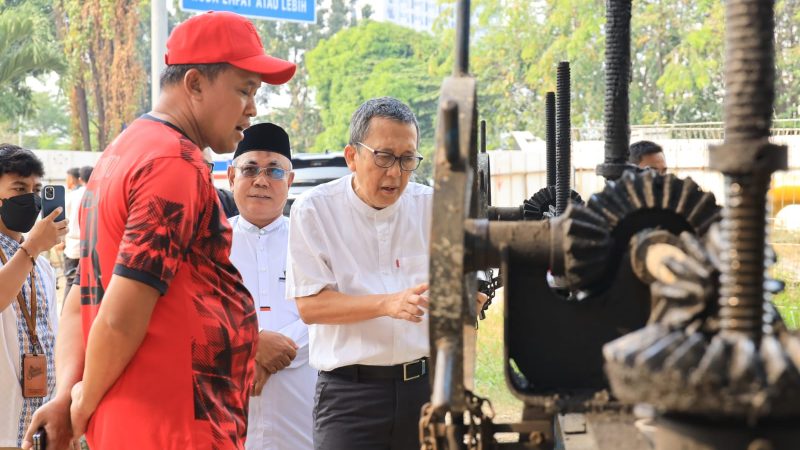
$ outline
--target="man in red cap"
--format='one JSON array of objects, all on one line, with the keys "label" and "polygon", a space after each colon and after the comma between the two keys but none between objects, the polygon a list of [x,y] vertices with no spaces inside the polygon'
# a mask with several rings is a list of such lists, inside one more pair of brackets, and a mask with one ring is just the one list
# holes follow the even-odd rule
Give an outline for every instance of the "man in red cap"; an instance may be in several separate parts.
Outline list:
[{"label": "man in red cap", "polygon": [[258,326],[254,303],[230,260],[231,229],[222,213],[201,150],[207,146],[218,152],[233,152],[256,111],[254,96],[262,82],[281,85],[294,76],[295,64],[265,55],[256,30],[249,21],[233,13],[214,12],[193,17],[175,28],[167,43],[166,68],[161,77],[162,93],[154,109],[132,123],[104,152],[87,187],[80,210],[81,248],[78,283],[81,289],[71,289],[64,308],[56,349],[57,397],[37,412],[23,446],[30,447],[32,433],[42,425],[49,435],[49,450],[67,448],[71,437],[85,434],[92,449],[244,449],[249,396],[254,374],[253,361]]}]

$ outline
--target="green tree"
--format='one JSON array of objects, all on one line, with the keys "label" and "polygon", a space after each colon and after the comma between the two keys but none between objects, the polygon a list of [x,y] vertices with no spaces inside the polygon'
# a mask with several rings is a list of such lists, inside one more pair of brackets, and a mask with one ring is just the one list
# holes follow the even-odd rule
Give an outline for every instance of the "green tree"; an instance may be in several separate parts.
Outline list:
[{"label": "green tree", "polygon": [[[649,30],[641,30],[637,25],[645,19],[647,13],[634,10],[633,31],[640,45],[634,47],[639,67],[655,64],[658,70],[651,71],[652,76],[649,81],[655,80],[655,86],[647,84],[634,84],[632,105],[637,105],[636,109],[632,108],[632,123],[665,123],[708,121],[721,120],[721,100],[723,95],[722,66],[723,59],[724,9],[721,2],[707,0],[698,2],[675,0],[670,3],[645,5],[660,11],[652,17],[655,25]],[[659,46],[656,52],[649,51],[653,45]],[[655,108],[647,108],[655,98]],[[647,110],[650,114],[635,114]]]},{"label": "green tree", "polygon": [[313,93],[309,87],[308,72],[305,59],[307,52],[317,46],[320,41],[333,35],[342,29],[354,25],[354,18],[350,15],[355,0],[331,0],[328,8],[322,8],[323,0],[317,0],[317,20],[315,24],[310,24],[276,21],[258,21],[256,24],[268,54],[289,60],[297,64],[297,71],[292,80],[283,87],[275,88],[261,89],[259,95],[260,103],[268,103],[271,94],[277,90],[289,93],[290,106],[281,108],[273,108],[259,119],[273,122],[285,127],[292,138],[293,146],[298,151],[307,152],[316,148],[314,142],[316,135],[322,131],[322,124],[319,108],[315,103]]},{"label": "green tree", "polygon": [[347,143],[350,116],[361,103],[372,97],[391,96],[409,104],[419,120],[422,154],[429,155],[433,147],[434,122],[441,82],[441,60],[437,51],[438,43],[430,35],[390,23],[377,23],[367,19],[355,27],[344,29],[329,39],[321,41],[319,45],[307,54],[306,61],[309,74],[309,83],[315,89],[316,101],[319,106],[324,129],[316,138],[315,149],[341,150]]},{"label": "green tree", "polygon": [[48,17],[36,5],[23,3],[15,6],[6,6],[0,2],[0,120],[16,119],[32,112],[31,95],[30,89],[25,85],[26,77],[39,75],[52,71],[60,72],[64,67],[63,58],[54,42]]},{"label": "green tree", "polygon": [[532,3],[526,0],[475,0],[473,14],[476,20],[471,58],[471,71],[478,79],[480,114],[487,119],[489,147],[505,146],[500,138],[503,133],[515,130],[529,130],[544,138],[544,93],[556,89],[556,67],[560,61],[570,61],[572,84],[572,116],[573,126],[598,124],[602,117],[603,103],[603,87],[602,76],[604,40],[601,32],[604,24],[604,6],[602,0],[549,0]]},{"label": "green tree", "polygon": [[[472,45],[471,65],[479,83],[480,111],[489,120],[490,146],[502,145],[498,136],[505,131],[528,129],[540,137],[544,136],[544,92],[556,89],[556,67],[559,61],[569,61],[571,66],[572,108],[573,128],[602,126],[604,103],[605,14],[606,6],[604,0],[546,0],[531,3],[527,0],[474,0],[473,8],[476,42]],[[723,28],[723,4],[712,0],[691,1],[687,0],[645,0],[633,2],[632,21],[632,69],[630,114],[632,123],[678,122],[721,120]],[[778,21],[780,41],[786,43],[796,42],[796,0],[784,0],[778,7],[786,11]],[[796,51],[779,50],[778,60],[800,62]],[[797,84],[797,78],[783,76],[780,81],[787,85]],[[445,41],[453,39],[446,28],[438,37]]]},{"label": "green tree", "polygon": [[68,103],[63,93],[59,92],[53,95],[43,92],[36,92],[32,94],[33,113],[25,120],[24,128],[27,132],[23,139],[23,146],[30,148],[43,149],[70,149],[70,119],[68,115]]},{"label": "green tree", "polygon": [[57,31],[63,42],[68,68],[65,80],[65,89],[70,95],[70,106],[73,118],[74,146],[89,150],[103,150],[118,133],[141,112],[145,99],[146,74],[143,69],[140,48],[144,32],[140,19],[140,11],[145,7],[149,8],[149,0],[57,0],[54,4]]},{"label": "green tree", "polygon": [[778,69],[778,75],[776,79],[776,118],[800,118],[800,30],[798,26],[800,22],[800,3],[796,0],[779,0],[776,4],[776,65]]}]

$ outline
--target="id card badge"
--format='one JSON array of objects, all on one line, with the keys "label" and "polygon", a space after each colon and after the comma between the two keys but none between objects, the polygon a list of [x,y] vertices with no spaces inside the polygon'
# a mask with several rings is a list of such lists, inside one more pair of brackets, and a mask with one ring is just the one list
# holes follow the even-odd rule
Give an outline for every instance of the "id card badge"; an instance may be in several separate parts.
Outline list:
[{"label": "id card badge", "polygon": [[46,396],[47,392],[47,374],[46,369],[47,365],[45,356],[40,354],[23,354],[22,381],[23,397],[28,398],[42,398]]}]

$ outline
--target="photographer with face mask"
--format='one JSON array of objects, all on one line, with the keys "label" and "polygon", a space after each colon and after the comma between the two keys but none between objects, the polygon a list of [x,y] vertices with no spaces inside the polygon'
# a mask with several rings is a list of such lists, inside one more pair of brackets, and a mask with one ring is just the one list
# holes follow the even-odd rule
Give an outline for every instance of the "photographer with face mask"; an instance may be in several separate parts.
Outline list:
[{"label": "photographer with face mask", "polygon": [[0,391],[0,426],[0,447],[19,447],[24,433],[35,410],[51,397],[55,387],[54,354],[54,343],[57,315],[54,272],[47,259],[39,255],[57,244],[67,232],[67,221],[54,222],[61,211],[61,207],[37,223],[37,218],[41,209],[41,178],[44,173],[42,162],[30,151],[10,144],[0,144],[0,383],[3,387]]}]

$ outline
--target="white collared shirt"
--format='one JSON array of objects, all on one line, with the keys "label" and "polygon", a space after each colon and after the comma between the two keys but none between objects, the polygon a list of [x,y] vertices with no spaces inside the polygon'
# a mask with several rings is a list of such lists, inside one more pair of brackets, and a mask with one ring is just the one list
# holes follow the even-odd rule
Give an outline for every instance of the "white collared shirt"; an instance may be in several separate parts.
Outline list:
[{"label": "white collared shirt", "polygon": [[[387,208],[376,210],[362,201],[353,191],[351,175],[313,188],[303,194],[293,205],[290,218],[289,253],[287,268],[287,299],[313,295],[327,288],[349,295],[389,294],[406,289],[428,280],[428,254],[433,194],[432,188],[410,182],[398,201]],[[428,328],[428,312],[420,323],[384,317],[343,325],[309,325],[311,365],[322,371],[352,364],[379,365],[395,365],[429,355]]]},{"label": "white collared shirt", "polygon": [[[25,320],[15,295],[8,306],[0,312],[0,387],[0,448],[12,447],[16,448],[21,445],[21,441],[34,413],[42,404],[50,399],[55,390],[54,345],[57,332],[58,310],[56,303],[55,275],[53,269],[45,256],[37,255],[36,262],[37,319],[36,323],[37,335],[47,361],[47,379],[48,395],[44,398],[24,398],[21,385],[21,367],[22,355],[33,351]],[[10,260],[19,249],[19,243],[4,234],[0,233],[0,248]],[[23,296],[30,307],[31,291],[31,280],[29,276],[22,287]]]},{"label": "white collared shirt", "polygon": [[280,333],[289,337],[299,346],[296,357],[289,366],[270,377],[260,397],[251,397],[246,448],[264,450],[301,450],[313,448],[312,435],[313,429],[312,416],[313,402],[317,373],[308,363],[308,329],[299,316],[295,302],[285,298],[285,277],[288,231],[288,220],[282,216],[264,228],[258,228],[238,215],[229,219],[233,230],[232,245],[230,259],[242,276],[245,285],[253,297],[258,311],[259,328]]}]

